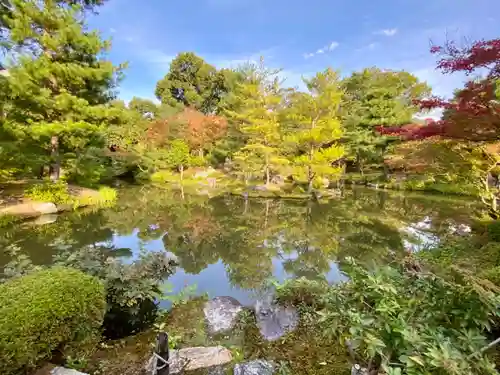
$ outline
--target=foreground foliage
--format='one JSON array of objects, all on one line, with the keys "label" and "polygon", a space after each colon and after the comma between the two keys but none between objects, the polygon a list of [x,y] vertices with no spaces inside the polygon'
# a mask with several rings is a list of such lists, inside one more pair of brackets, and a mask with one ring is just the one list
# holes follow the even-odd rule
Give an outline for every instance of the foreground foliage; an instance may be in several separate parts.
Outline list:
[{"label": "foreground foliage", "polygon": [[54,267],[54,268],[36,272],[26,276],[15,278],[0,285],[0,373],[5,374],[15,373],[34,367],[44,360],[49,360],[55,350],[65,354],[79,354],[84,346],[95,344],[103,319],[106,305],[104,287],[98,279],[71,268]]},{"label": "foreground foliage", "polygon": [[[489,343],[488,334],[497,321],[500,300],[497,289],[491,284],[485,283],[458,269],[443,277],[420,269],[419,265],[410,260],[402,265],[381,267],[369,270],[359,266],[349,258],[346,273],[350,280],[336,286],[314,289],[319,318],[316,322],[328,340],[338,341],[353,353],[355,363],[360,363],[371,371],[381,371],[389,375],[402,374],[496,374],[494,364],[481,352]],[[279,292],[287,296],[287,288],[298,288],[292,283]]]},{"label": "foreground foliage", "polygon": [[167,256],[166,252],[154,252],[142,253],[137,260],[127,264],[100,248],[90,247],[78,251],[62,252],[54,259],[55,264],[72,267],[94,276],[101,280],[105,284],[107,307],[104,323],[104,333],[109,338],[123,337],[129,334],[137,332],[151,325],[155,321],[158,304],[158,299],[161,295],[160,285],[175,269],[175,262]]}]

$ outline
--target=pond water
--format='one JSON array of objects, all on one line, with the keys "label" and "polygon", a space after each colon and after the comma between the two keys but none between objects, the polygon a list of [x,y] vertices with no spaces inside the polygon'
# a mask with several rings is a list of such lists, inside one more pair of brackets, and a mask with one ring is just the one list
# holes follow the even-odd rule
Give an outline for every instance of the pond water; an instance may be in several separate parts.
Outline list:
[{"label": "pond water", "polygon": [[340,197],[322,202],[310,202],[289,200],[253,199],[246,200],[241,197],[221,196],[213,198],[186,195],[183,199],[178,192],[151,187],[128,187],[121,190],[118,204],[114,208],[90,211],[81,211],[41,219],[37,221],[0,229],[0,271],[15,258],[18,263],[51,264],[56,258],[89,248],[97,248],[105,254],[131,263],[142,252],[166,250],[177,258],[180,265],[177,272],[168,279],[176,292],[187,286],[197,284],[197,293],[206,293],[210,296],[232,296],[244,304],[250,304],[258,293],[273,279],[281,280],[294,277],[323,278],[334,282],[342,279],[342,260],[349,255],[362,262],[383,261],[432,244],[451,232],[458,230],[466,232],[476,203],[472,201],[433,195],[419,195],[363,189],[346,189]]}]

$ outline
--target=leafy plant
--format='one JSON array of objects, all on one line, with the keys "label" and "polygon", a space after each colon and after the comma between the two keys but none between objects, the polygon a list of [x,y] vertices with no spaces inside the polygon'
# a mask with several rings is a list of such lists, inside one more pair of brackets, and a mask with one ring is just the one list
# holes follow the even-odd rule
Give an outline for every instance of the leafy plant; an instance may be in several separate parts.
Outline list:
[{"label": "leafy plant", "polygon": [[105,307],[105,294],[103,284],[97,279],[74,269],[55,267],[10,280],[0,285],[0,373],[9,374],[34,367],[43,360],[50,359],[53,351],[57,349],[68,355],[79,355],[86,345],[95,343],[104,317]]},{"label": "leafy plant", "polygon": [[46,202],[51,202],[57,204],[65,204],[72,203],[73,200],[68,191],[68,185],[63,181],[51,182],[53,181],[47,181],[42,183],[33,185],[25,190],[25,196],[35,201]]},{"label": "leafy plant", "polygon": [[486,332],[490,331],[498,315],[500,300],[495,288],[457,269],[445,278],[431,273],[420,272],[410,263],[403,265],[379,267],[369,270],[358,265],[352,259],[348,259],[346,273],[350,281],[331,287],[320,299],[324,307],[319,313],[319,327],[327,339],[338,340],[354,353],[355,361],[372,371],[388,374],[407,374],[411,375],[438,374],[456,375],[461,374],[496,374],[493,363],[481,352],[487,344]]},{"label": "leafy plant", "polygon": [[175,269],[175,262],[164,252],[141,252],[138,259],[131,263],[125,263],[117,259],[108,256],[100,248],[90,247],[80,251],[62,252],[54,260],[56,264],[77,268],[102,280],[106,288],[107,311],[104,321],[105,335],[110,338],[119,338],[138,331],[153,324],[156,318],[157,302],[161,296],[160,285]]},{"label": "leafy plant", "polygon": [[173,293],[173,285],[169,283],[165,283],[162,288],[163,295],[160,299],[171,302],[173,307],[180,305],[186,304],[188,302],[194,297],[196,296],[197,288],[197,284],[194,284],[186,286],[177,293]]}]

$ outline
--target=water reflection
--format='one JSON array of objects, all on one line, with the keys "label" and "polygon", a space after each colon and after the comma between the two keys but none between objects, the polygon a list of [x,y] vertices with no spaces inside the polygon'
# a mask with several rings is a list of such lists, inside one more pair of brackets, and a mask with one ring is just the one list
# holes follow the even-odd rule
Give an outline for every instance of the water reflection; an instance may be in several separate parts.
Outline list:
[{"label": "water reflection", "polygon": [[324,278],[333,283],[342,277],[337,265],[347,256],[352,256],[363,262],[381,261],[403,254],[405,250],[416,249],[429,239],[435,241],[451,229],[469,225],[470,211],[476,203],[465,200],[447,200],[442,197],[394,194],[381,191],[361,190],[346,190],[341,198],[318,203],[298,201],[272,200],[245,200],[239,197],[219,197],[211,199],[186,195],[183,200],[176,192],[148,187],[135,187],[122,190],[117,208],[98,211],[80,212],[59,216],[55,222],[42,225],[29,223],[0,230],[0,246],[4,249],[0,256],[0,268],[11,260],[13,248],[35,264],[51,264],[55,258],[86,248],[98,249],[105,256],[118,257],[126,263],[136,259],[141,251],[167,251],[179,259],[180,269],[169,279],[177,291],[184,286],[197,283],[199,292],[206,292],[211,296],[230,295],[244,303],[252,300],[252,291],[259,290],[271,277],[280,280],[292,277]]}]

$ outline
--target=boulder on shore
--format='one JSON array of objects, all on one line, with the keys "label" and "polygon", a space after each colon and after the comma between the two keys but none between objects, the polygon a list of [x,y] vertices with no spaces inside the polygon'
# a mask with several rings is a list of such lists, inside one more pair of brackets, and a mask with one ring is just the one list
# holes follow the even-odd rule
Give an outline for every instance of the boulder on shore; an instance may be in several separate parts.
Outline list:
[{"label": "boulder on shore", "polygon": [[235,299],[231,297],[226,296],[222,297],[217,297],[206,302],[203,309],[209,334],[213,335],[229,331],[234,327],[237,321],[237,316],[243,308],[241,304]]},{"label": "boulder on shore", "polygon": [[232,360],[232,355],[229,350],[220,346],[215,347],[199,347],[185,348],[171,351],[170,356],[170,363],[169,374],[183,373],[185,371],[191,371],[204,368],[212,368],[216,366],[221,366],[231,362]]},{"label": "boulder on shore", "polygon": [[272,375],[274,372],[274,367],[273,363],[263,360],[255,360],[240,364],[236,364],[234,368],[234,375]]},{"label": "boulder on shore", "polygon": [[299,321],[299,315],[297,309],[292,306],[283,306],[276,303],[272,295],[268,295],[257,301],[255,305],[255,313],[257,325],[263,338],[269,341],[273,341],[278,339],[287,333],[296,329]]},{"label": "boulder on shore", "polygon": [[68,369],[63,367],[55,367],[55,368],[51,370],[50,374],[53,375],[89,375],[78,371],[72,369]]}]

